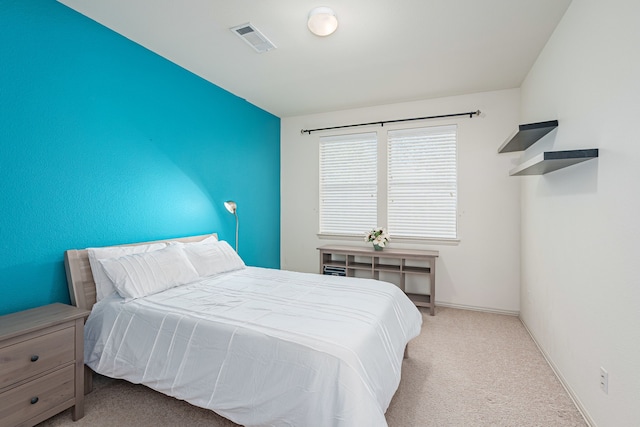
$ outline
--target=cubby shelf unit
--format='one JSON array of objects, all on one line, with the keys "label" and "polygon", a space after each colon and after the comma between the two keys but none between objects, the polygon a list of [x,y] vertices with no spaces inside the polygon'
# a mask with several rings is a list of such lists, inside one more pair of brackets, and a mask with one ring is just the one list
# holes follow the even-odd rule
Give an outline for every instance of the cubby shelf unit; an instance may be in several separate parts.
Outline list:
[{"label": "cubby shelf unit", "polygon": [[[577,150],[553,151],[545,151],[526,161],[510,171],[510,176],[541,175],[598,157],[599,154],[598,149],[579,149]],[[558,120],[549,121],[519,125],[518,130],[507,139],[499,148],[497,152],[502,153],[523,151],[530,147],[550,132],[558,127]]]},{"label": "cubby shelf unit", "polygon": [[[416,306],[428,308],[431,316],[435,315],[435,300],[436,280],[435,276],[436,260],[439,255],[439,251],[388,248],[382,251],[376,251],[371,247],[362,247],[334,245],[328,245],[317,248],[320,252],[320,273],[340,275],[351,277],[358,271],[374,279],[379,280],[381,272],[386,273],[398,273],[398,280],[396,284],[403,290]],[[405,291],[405,275],[416,275],[423,278],[422,286],[427,293],[409,293]],[[407,265],[407,261],[416,262],[420,265]]]}]

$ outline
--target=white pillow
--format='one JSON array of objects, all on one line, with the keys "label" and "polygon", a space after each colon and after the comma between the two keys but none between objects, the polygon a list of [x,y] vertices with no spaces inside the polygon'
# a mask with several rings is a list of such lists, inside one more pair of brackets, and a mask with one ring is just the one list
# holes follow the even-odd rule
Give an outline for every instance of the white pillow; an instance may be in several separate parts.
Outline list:
[{"label": "white pillow", "polygon": [[102,265],[99,261],[104,259],[117,258],[127,255],[156,251],[167,247],[167,243],[161,242],[141,245],[94,248],[88,248],[88,256],[93,276],[96,286],[96,302],[116,292],[114,285],[110,278],[106,274]]},{"label": "white pillow", "polygon": [[188,259],[182,248],[176,245],[171,245],[166,248],[150,252],[128,255],[118,258],[105,259],[100,261],[107,275],[111,279],[120,295],[128,300],[142,297],[160,292],[170,288],[192,282],[199,278],[198,273]]},{"label": "white pillow", "polygon": [[177,244],[183,247],[193,245],[195,245],[217,244],[218,240],[217,235],[211,235],[203,240],[195,242],[181,242],[173,241],[168,244],[174,245],[172,244]]},{"label": "white pillow", "polygon": [[201,277],[205,277],[245,268],[244,262],[226,241],[206,241],[190,243],[181,243],[179,244],[184,250],[189,260],[193,265]]}]

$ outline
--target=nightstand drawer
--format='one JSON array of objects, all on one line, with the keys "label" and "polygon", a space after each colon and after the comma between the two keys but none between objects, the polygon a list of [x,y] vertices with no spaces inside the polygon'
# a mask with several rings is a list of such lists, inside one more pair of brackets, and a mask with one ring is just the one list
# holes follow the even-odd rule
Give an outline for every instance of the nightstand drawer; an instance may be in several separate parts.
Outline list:
[{"label": "nightstand drawer", "polygon": [[75,327],[69,327],[28,339],[0,349],[0,389],[22,380],[74,361],[74,345]]},{"label": "nightstand drawer", "polygon": [[22,421],[31,419],[46,411],[68,402],[72,402],[75,394],[74,377],[74,365],[72,364],[27,383],[0,394],[0,427],[17,425]]}]

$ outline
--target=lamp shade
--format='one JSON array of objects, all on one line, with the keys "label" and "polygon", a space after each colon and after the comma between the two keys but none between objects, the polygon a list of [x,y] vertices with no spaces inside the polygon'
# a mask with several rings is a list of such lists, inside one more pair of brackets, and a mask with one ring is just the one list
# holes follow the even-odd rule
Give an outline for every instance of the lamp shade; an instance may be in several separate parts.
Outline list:
[{"label": "lamp shade", "polygon": [[237,209],[237,206],[235,202],[230,200],[223,203],[225,207],[230,213],[235,214]]},{"label": "lamp shade", "polygon": [[309,12],[308,23],[308,29],[314,34],[320,36],[327,36],[333,33],[337,29],[338,21],[335,13],[330,7],[316,7]]}]

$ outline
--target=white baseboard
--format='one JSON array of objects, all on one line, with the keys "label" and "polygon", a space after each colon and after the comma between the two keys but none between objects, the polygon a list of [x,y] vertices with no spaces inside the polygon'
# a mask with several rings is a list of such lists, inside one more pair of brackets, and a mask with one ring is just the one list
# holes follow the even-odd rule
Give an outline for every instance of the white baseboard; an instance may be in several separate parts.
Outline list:
[{"label": "white baseboard", "polygon": [[545,351],[539,344],[537,339],[525,323],[521,317],[520,320],[524,327],[543,356],[575,405],[587,424],[591,427],[596,427],[595,423],[584,406],[582,404],[580,400],[569,385],[551,359]]},{"label": "white baseboard", "polygon": [[495,314],[500,314],[514,316],[520,316],[520,311],[514,311],[498,309],[484,307],[472,306],[460,304],[455,304],[436,301],[436,307],[444,307],[467,310],[483,312]]}]

